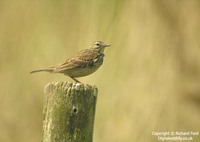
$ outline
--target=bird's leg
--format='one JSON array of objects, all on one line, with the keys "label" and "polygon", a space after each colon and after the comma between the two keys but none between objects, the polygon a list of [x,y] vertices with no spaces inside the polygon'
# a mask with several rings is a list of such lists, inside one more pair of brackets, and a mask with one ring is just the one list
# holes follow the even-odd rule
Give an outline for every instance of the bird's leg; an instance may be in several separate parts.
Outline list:
[{"label": "bird's leg", "polygon": [[75,82],[80,83],[82,83],[73,77],[71,77]]}]

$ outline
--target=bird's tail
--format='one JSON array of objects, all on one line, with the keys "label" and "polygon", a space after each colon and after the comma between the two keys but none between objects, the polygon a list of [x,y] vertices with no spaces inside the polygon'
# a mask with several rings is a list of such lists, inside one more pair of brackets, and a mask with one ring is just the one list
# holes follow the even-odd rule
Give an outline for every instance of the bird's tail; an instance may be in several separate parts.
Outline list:
[{"label": "bird's tail", "polygon": [[46,72],[50,72],[51,73],[55,70],[52,68],[43,68],[45,69],[40,69],[31,71],[30,73],[43,72],[43,71]]}]

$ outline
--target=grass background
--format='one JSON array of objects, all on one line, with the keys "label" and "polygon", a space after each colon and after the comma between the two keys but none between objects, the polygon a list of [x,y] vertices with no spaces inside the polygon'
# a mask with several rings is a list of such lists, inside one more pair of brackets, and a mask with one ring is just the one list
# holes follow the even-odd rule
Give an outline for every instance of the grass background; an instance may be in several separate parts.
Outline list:
[{"label": "grass background", "polygon": [[[142,142],[152,142],[157,141],[156,137],[152,135],[152,131],[200,131],[200,51],[200,2],[197,0],[186,0],[178,1],[170,0],[166,1],[156,0],[143,1],[131,0],[95,0],[51,0],[47,1],[35,0],[0,0],[0,7],[0,119],[0,142],[36,142],[41,141],[42,135],[42,103],[44,86],[49,82],[64,81],[73,81],[69,78],[59,74],[53,75],[45,73],[30,75],[29,71],[35,69],[52,65],[63,61],[78,51],[89,47],[92,42],[97,40],[101,40],[112,45],[104,51],[106,55],[103,66],[94,74],[80,79],[81,82],[97,85],[99,92],[98,100],[96,110],[94,134],[94,142],[129,142],[133,141]],[[200,141],[200,136],[194,136],[194,142]]]}]

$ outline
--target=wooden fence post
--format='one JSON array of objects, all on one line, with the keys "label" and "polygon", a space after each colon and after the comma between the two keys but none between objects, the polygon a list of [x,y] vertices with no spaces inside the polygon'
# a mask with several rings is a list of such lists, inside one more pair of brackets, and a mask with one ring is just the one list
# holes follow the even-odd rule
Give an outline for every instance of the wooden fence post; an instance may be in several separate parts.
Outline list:
[{"label": "wooden fence post", "polygon": [[95,113],[95,109],[98,91],[96,87],[79,83],[59,82],[55,83],[50,83],[46,85],[44,93],[43,120],[43,142],[92,142],[93,136],[93,128]]}]

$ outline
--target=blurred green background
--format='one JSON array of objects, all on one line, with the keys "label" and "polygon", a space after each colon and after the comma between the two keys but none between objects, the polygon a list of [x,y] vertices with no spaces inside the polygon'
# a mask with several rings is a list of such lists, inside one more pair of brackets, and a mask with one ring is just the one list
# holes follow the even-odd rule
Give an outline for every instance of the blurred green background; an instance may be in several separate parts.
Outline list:
[{"label": "blurred green background", "polygon": [[[0,7],[0,119],[0,142],[39,142],[42,138],[42,112],[43,90],[45,85],[50,82],[63,81],[72,81],[70,78],[59,74],[52,75],[47,73],[29,74],[31,70],[50,66],[63,61],[78,51],[89,47],[91,43],[97,40],[101,40],[113,46],[105,50],[105,58],[103,66],[95,73],[87,77],[78,79],[85,83],[98,86],[99,92],[95,119],[94,138],[94,142],[152,142],[157,141],[156,137],[152,135],[152,131],[200,131],[200,13],[200,0],[184,0],[180,1],[176,0],[151,0],[147,1],[127,0],[51,0],[47,1],[35,0],[0,0]],[[194,142],[200,142],[200,136],[193,136]]]}]

